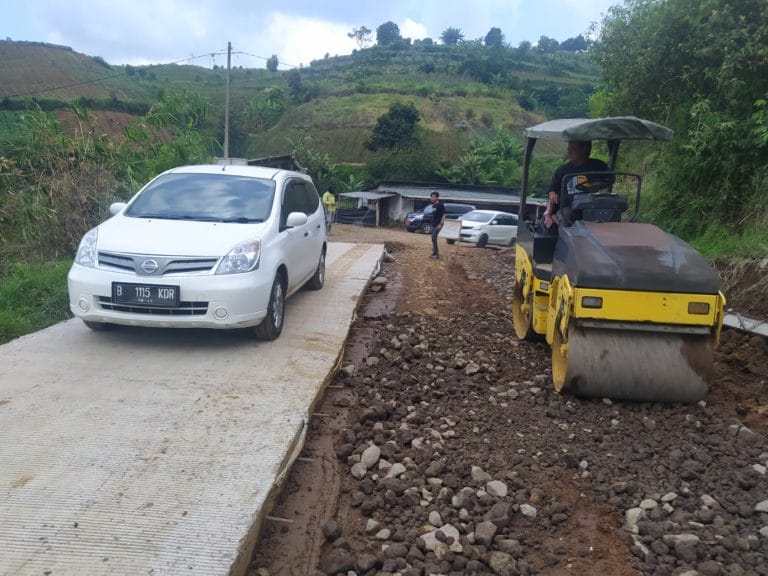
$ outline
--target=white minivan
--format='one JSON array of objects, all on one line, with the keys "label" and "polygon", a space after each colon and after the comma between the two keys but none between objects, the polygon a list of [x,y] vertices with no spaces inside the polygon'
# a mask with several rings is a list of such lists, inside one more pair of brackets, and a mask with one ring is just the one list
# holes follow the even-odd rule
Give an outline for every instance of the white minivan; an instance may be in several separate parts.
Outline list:
[{"label": "white minivan", "polygon": [[94,331],[114,324],[153,327],[198,328],[254,328],[257,336],[272,341],[283,331],[285,299],[304,286],[317,290],[323,287],[325,275],[326,231],[323,208],[311,178],[303,173],[264,167],[231,165],[182,166],[162,173],[146,185],[127,203],[115,203],[110,209],[113,216],[84,235],[68,277],[70,310]]},{"label": "white minivan", "polygon": [[[507,212],[486,210],[474,210],[461,216],[460,241],[474,244],[480,248],[490,244],[504,246],[510,246],[514,245],[517,235],[518,216]],[[456,240],[449,240],[453,244]]]}]

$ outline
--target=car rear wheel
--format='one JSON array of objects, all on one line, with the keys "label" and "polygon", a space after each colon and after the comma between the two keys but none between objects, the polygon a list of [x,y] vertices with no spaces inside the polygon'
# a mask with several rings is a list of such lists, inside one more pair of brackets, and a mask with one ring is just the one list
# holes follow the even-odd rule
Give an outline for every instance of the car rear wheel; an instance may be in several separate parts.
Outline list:
[{"label": "car rear wheel", "polygon": [[432,226],[430,223],[426,223],[421,225],[421,231],[425,234],[431,234],[432,230]]},{"label": "car rear wheel", "polygon": [[325,277],[326,253],[324,248],[321,253],[318,265],[314,274],[306,284],[307,288],[311,290],[318,290],[323,289]]},{"label": "car rear wheel", "polygon": [[281,274],[277,274],[271,289],[267,312],[267,316],[255,329],[255,333],[258,338],[265,340],[276,340],[281,334],[284,322],[285,296],[285,292],[284,281]]},{"label": "car rear wheel", "polygon": [[477,245],[478,247],[482,248],[486,247],[486,246],[488,242],[488,237],[485,233],[478,238]]}]

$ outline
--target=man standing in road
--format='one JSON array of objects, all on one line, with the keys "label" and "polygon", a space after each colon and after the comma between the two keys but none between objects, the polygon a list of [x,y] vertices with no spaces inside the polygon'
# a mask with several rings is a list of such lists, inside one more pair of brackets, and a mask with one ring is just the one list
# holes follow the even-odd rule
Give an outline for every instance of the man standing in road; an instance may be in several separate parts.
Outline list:
[{"label": "man standing in road", "polygon": [[431,237],[433,249],[433,252],[429,259],[439,259],[438,240],[438,235],[444,224],[445,216],[445,209],[444,205],[440,200],[438,191],[433,191],[430,196],[431,203],[433,207],[432,218],[432,226]]},{"label": "man standing in road", "polygon": [[329,189],[323,194],[322,199],[323,206],[325,211],[326,227],[328,234],[331,230],[331,226],[335,218],[336,206],[336,200],[334,195]]}]

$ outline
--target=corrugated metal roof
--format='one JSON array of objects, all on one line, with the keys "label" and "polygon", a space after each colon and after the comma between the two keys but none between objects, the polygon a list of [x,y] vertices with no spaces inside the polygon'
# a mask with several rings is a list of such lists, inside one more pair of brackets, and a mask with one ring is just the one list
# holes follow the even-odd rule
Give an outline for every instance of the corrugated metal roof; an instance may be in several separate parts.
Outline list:
[{"label": "corrugated metal roof", "polygon": [[[471,203],[488,203],[517,205],[520,201],[520,196],[516,190],[508,188],[480,187],[453,187],[446,185],[422,186],[404,183],[381,183],[375,191],[399,195],[405,198],[418,199],[428,199],[433,191],[439,192],[441,200]],[[541,205],[547,204],[545,200],[532,199],[528,198],[528,203],[533,204],[541,203]]]},{"label": "corrugated metal roof", "polygon": [[381,192],[375,191],[356,191],[352,192],[340,193],[341,196],[349,197],[358,198],[369,200],[377,200],[383,198],[395,196],[394,193]]}]

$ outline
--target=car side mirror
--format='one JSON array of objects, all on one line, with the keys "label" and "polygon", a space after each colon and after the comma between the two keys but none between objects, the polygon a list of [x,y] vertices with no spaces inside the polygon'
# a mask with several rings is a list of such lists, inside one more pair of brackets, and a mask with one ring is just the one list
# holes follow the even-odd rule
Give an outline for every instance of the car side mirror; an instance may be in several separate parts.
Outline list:
[{"label": "car side mirror", "polygon": [[110,205],[109,210],[111,215],[115,215],[123,211],[124,209],[127,205],[125,202],[115,202]]},{"label": "car side mirror", "polygon": [[302,212],[292,212],[287,216],[285,228],[299,227],[307,224],[308,218],[306,214]]}]

